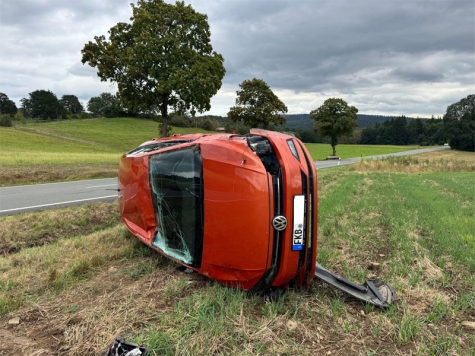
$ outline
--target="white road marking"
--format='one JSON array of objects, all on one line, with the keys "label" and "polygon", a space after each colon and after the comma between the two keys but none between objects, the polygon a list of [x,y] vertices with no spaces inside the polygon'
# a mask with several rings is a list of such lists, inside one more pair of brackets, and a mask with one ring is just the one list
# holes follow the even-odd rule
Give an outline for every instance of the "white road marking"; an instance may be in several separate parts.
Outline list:
[{"label": "white road marking", "polygon": [[110,196],[106,196],[93,198],[83,199],[71,201],[62,202],[33,206],[18,208],[4,210],[0,210],[0,213],[7,212],[22,210],[38,208],[51,206],[58,205],[73,203],[80,202],[102,199],[114,197],[119,197],[116,195],[112,195]]},{"label": "white road marking", "polygon": [[92,186],[86,187],[86,189],[95,188],[102,187],[113,186],[117,186],[117,184],[110,184],[106,185]]}]

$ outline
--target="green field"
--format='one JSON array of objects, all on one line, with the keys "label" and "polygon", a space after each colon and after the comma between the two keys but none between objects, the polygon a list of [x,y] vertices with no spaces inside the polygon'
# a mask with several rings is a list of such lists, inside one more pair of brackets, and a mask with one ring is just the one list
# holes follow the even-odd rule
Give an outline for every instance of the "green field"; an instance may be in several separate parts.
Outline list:
[{"label": "green field", "polygon": [[[413,146],[369,145],[355,145],[346,144],[342,145],[336,145],[336,154],[343,159],[350,158],[369,156],[385,154],[406,151],[419,148],[417,146]],[[327,157],[332,155],[332,148],[330,144],[325,144],[307,143],[306,145],[314,161],[318,161],[325,160]]]},{"label": "green field", "polygon": [[[97,119],[43,123],[30,123],[26,126],[20,125],[13,128],[0,128],[0,140],[2,147],[0,154],[0,167],[8,166],[89,163],[117,163],[120,155],[136,147],[143,142],[158,136],[158,124],[150,120],[123,118],[105,119]],[[352,145],[337,145],[337,153],[343,158],[348,158],[397,152],[411,149],[415,146],[374,146]],[[314,160],[322,160],[331,154],[331,146],[327,144],[306,144]],[[200,132],[213,133],[198,129],[173,127],[173,133],[184,134]]]},{"label": "green field", "polygon": [[[0,217],[0,287],[0,334],[7,345],[14,345],[10,329],[23,336],[22,345],[32,353],[40,347],[50,353],[61,348],[71,355],[98,354],[118,335],[147,346],[152,355],[283,355],[475,355],[475,333],[470,327],[475,320],[475,197],[474,182],[475,156],[460,154],[464,161],[457,162],[457,151],[448,160],[434,159],[398,158],[367,162],[318,171],[319,193],[318,262],[331,270],[360,283],[375,277],[392,284],[398,297],[393,307],[381,311],[352,299],[316,280],[307,290],[289,289],[280,301],[272,303],[262,298],[224,287],[198,274],[186,275],[175,270],[175,265],[144,246],[127,232],[121,223],[114,203],[105,203],[5,217]],[[5,325],[17,316],[21,324],[8,329]]]},{"label": "green field", "polygon": [[[72,120],[42,123],[30,122],[26,125],[20,125],[10,128],[0,127],[0,186],[6,186],[15,185],[113,177],[117,175],[118,164],[121,155],[146,141],[158,136],[158,123],[149,120],[126,118],[100,118],[102,119]],[[352,145],[337,145],[337,153],[343,158],[347,158],[381,154],[403,151],[414,148],[414,146],[374,146]],[[306,144],[314,160],[322,160],[332,153],[330,144]],[[208,133],[215,133],[199,129],[173,127],[172,133],[179,134],[186,134],[199,132]]]}]

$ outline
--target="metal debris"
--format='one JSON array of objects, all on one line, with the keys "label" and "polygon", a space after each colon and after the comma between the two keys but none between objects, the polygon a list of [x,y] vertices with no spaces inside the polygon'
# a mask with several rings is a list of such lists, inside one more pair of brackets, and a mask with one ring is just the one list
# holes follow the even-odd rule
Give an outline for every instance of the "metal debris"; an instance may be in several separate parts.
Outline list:
[{"label": "metal debris", "polygon": [[122,338],[116,338],[112,344],[109,350],[108,356],[148,356],[148,350],[141,346],[128,342]]}]

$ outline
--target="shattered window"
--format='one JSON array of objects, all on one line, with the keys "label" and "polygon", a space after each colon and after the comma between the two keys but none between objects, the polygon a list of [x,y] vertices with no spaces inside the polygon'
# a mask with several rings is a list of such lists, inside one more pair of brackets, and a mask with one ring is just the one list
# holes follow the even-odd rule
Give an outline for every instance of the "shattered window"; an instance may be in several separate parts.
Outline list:
[{"label": "shattered window", "polygon": [[146,153],[148,152],[160,150],[160,149],[188,142],[190,142],[191,141],[183,140],[172,140],[174,141],[169,141],[159,142],[147,145],[140,146],[128,152],[127,151],[127,155],[138,154]]},{"label": "shattered window", "polygon": [[195,146],[182,149],[174,150],[151,156],[149,162],[149,175],[157,227],[152,244],[161,250],[167,255],[190,265],[195,263],[200,254],[202,238],[202,206],[201,157],[199,146]]}]

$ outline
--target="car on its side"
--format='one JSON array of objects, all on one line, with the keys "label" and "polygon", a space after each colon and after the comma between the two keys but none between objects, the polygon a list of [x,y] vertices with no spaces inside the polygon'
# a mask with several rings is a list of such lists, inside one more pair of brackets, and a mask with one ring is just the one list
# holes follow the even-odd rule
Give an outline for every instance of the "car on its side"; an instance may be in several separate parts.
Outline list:
[{"label": "car on its side", "polygon": [[224,134],[200,134],[178,135],[148,141],[122,156],[119,171],[119,200],[121,217],[128,229],[139,239],[153,249],[192,270],[214,279],[224,285],[262,293],[275,288],[285,287],[291,283],[297,286],[307,286],[315,275],[317,248],[317,185],[316,170],[309,152],[300,140],[290,135],[254,128],[248,135]]}]

